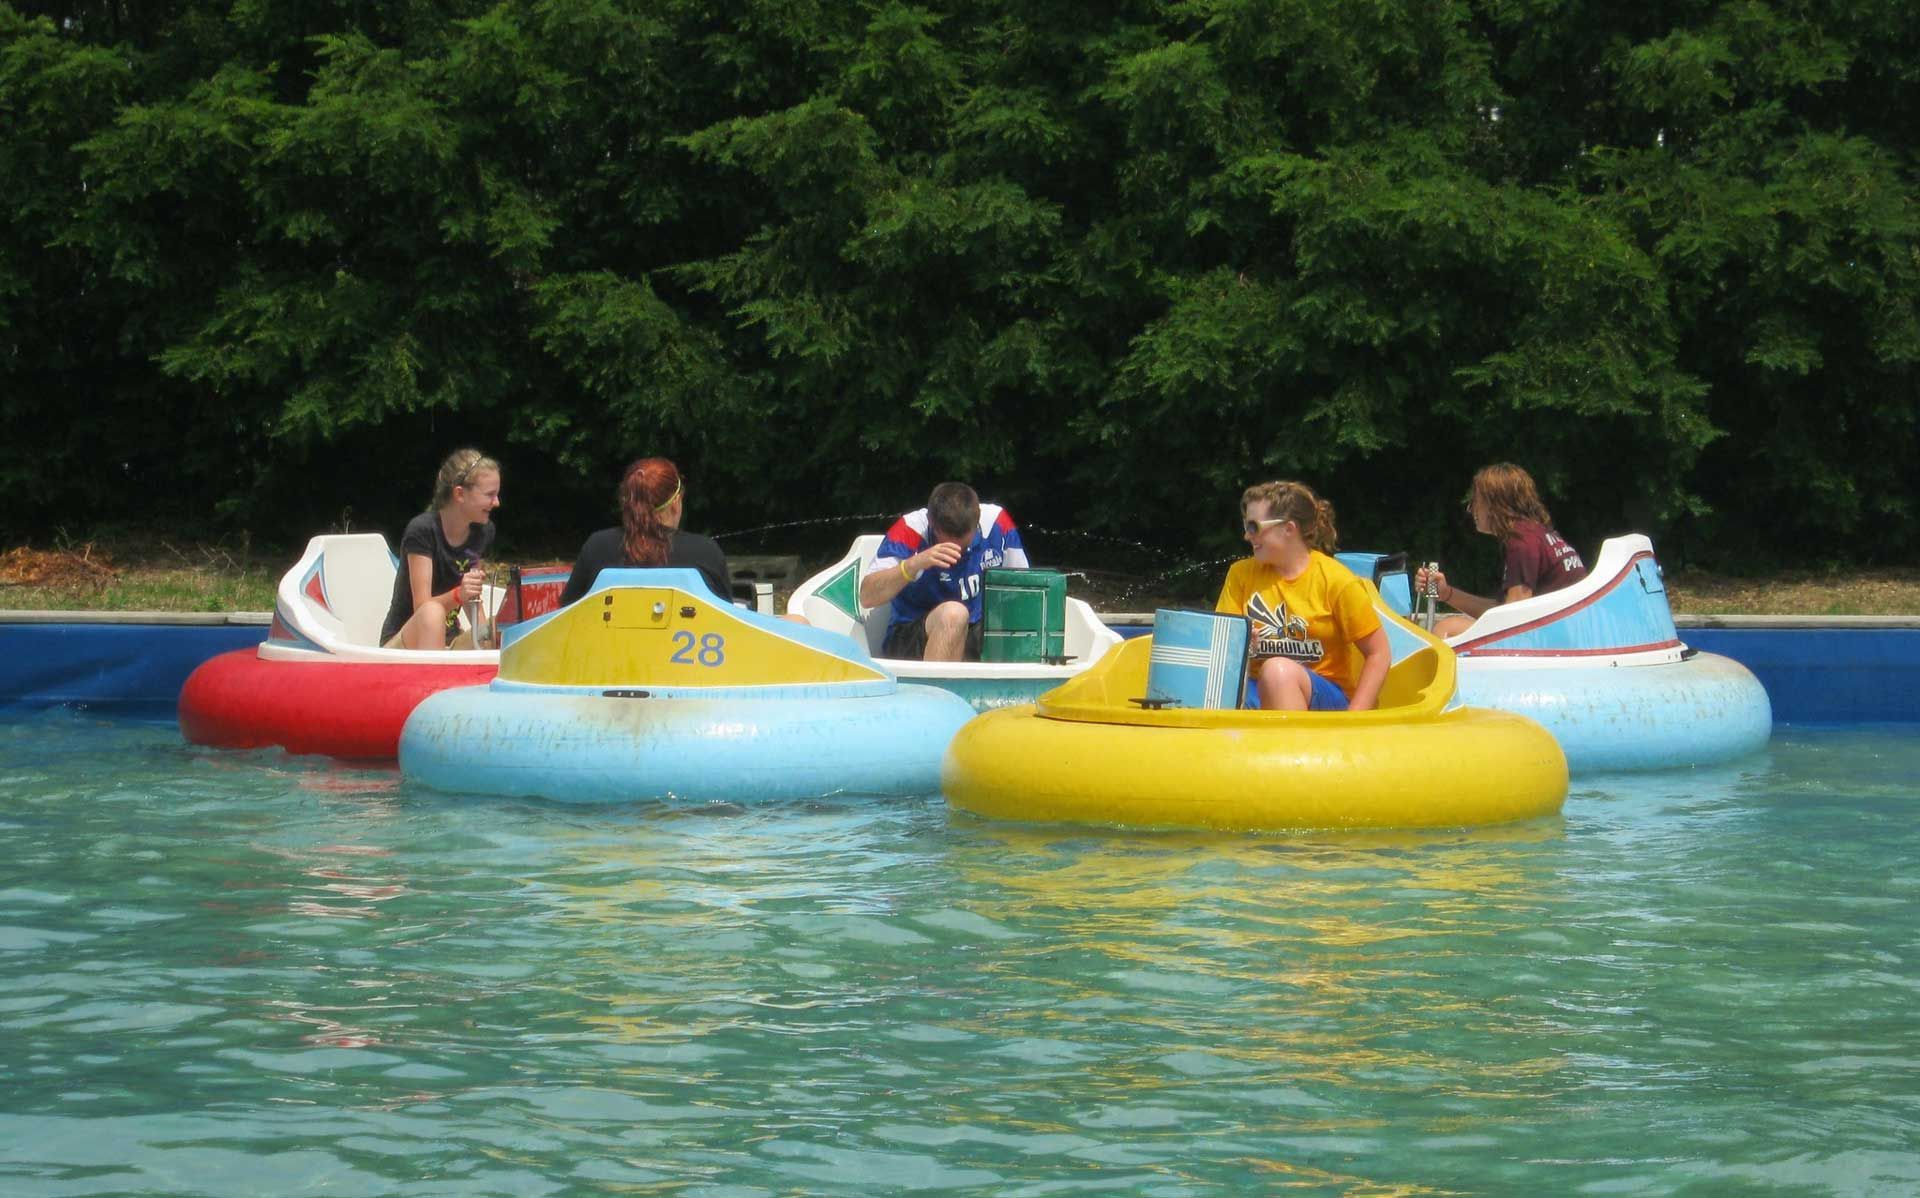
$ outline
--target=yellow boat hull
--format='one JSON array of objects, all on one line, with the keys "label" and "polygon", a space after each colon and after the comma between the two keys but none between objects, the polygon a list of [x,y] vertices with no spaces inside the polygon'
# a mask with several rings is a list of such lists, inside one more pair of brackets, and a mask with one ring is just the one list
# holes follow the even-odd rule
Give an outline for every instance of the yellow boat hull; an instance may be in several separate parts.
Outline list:
[{"label": "yellow boat hull", "polygon": [[951,806],[990,818],[1162,828],[1245,830],[1436,828],[1494,824],[1550,816],[1561,809],[1568,787],[1567,761],[1556,739],[1538,723],[1511,712],[1456,706],[1456,658],[1445,644],[1376,603],[1397,649],[1376,709],[1362,712],[1299,712],[1142,707],[1134,697],[1147,694],[1151,642],[1141,637],[1110,651],[1086,671],[1031,704],[990,712],[966,724],[950,744],[942,766],[942,789]]},{"label": "yellow boat hull", "polygon": [[[1033,704],[986,713],[965,725],[948,748],[942,771],[942,789],[951,806],[989,818],[1156,828],[1260,830],[1459,827],[1526,820],[1558,813],[1568,790],[1567,766],[1558,744],[1541,725],[1509,713],[1468,707],[1411,723],[1338,725],[1334,716],[1305,721],[1282,713],[1241,713],[1232,726],[1194,727],[1082,722],[1043,717]],[[1265,715],[1270,727],[1252,726],[1246,717]]]}]

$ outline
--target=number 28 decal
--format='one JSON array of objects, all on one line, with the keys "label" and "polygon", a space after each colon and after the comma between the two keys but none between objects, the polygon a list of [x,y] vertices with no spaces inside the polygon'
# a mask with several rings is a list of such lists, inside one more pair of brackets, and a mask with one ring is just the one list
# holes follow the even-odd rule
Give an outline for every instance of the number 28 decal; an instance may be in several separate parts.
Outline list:
[{"label": "number 28 decal", "polygon": [[674,633],[672,639],[675,651],[668,660],[675,664],[697,665],[710,668],[724,664],[725,638],[719,633],[708,633],[698,637],[691,631],[682,630]]}]

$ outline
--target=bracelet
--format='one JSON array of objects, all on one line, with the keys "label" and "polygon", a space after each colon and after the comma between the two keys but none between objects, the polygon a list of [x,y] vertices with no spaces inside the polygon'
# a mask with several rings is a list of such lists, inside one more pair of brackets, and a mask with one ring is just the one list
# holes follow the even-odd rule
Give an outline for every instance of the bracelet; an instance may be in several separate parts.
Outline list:
[{"label": "bracelet", "polygon": [[1450,604],[1456,589],[1450,582],[1447,587],[1447,594],[1441,600]]},{"label": "bracelet", "polygon": [[916,582],[919,575],[914,573],[909,572],[906,562],[904,560],[899,563],[899,570],[908,583]]}]

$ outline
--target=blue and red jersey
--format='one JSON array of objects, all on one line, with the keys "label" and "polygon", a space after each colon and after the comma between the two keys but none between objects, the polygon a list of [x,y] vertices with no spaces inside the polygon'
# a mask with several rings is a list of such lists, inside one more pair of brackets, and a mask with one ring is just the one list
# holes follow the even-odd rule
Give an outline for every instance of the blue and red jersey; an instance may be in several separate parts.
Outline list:
[{"label": "blue and red jersey", "polygon": [[[971,623],[977,623],[982,617],[982,573],[990,567],[1027,568],[1029,559],[1011,515],[997,505],[982,503],[979,530],[955,567],[946,570],[928,569],[898,593],[891,603],[890,625],[917,622],[940,603],[955,600],[966,603]],[[934,541],[926,508],[905,514],[894,522],[868,567],[867,574],[900,569],[900,565]]]}]

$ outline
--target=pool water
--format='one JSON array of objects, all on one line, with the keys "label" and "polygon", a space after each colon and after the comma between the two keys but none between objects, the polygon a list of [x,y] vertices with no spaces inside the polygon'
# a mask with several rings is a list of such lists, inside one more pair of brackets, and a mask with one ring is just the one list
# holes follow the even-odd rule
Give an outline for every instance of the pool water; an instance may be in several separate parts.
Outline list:
[{"label": "pool water", "polygon": [[1561,819],[1482,832],[1254,837],[1021,828],[949,813],[939,800],[609,809],[452,798],[410,788],[393,771],[186,747],[172,728],[52,713],[0,727],[0,1194],[36,1195],[1059,1194],[1909,1194],[1920,1190],[1920,741],[1912,726],[1780,731],[1766,753],[1731,768],[1578,781]]}]

